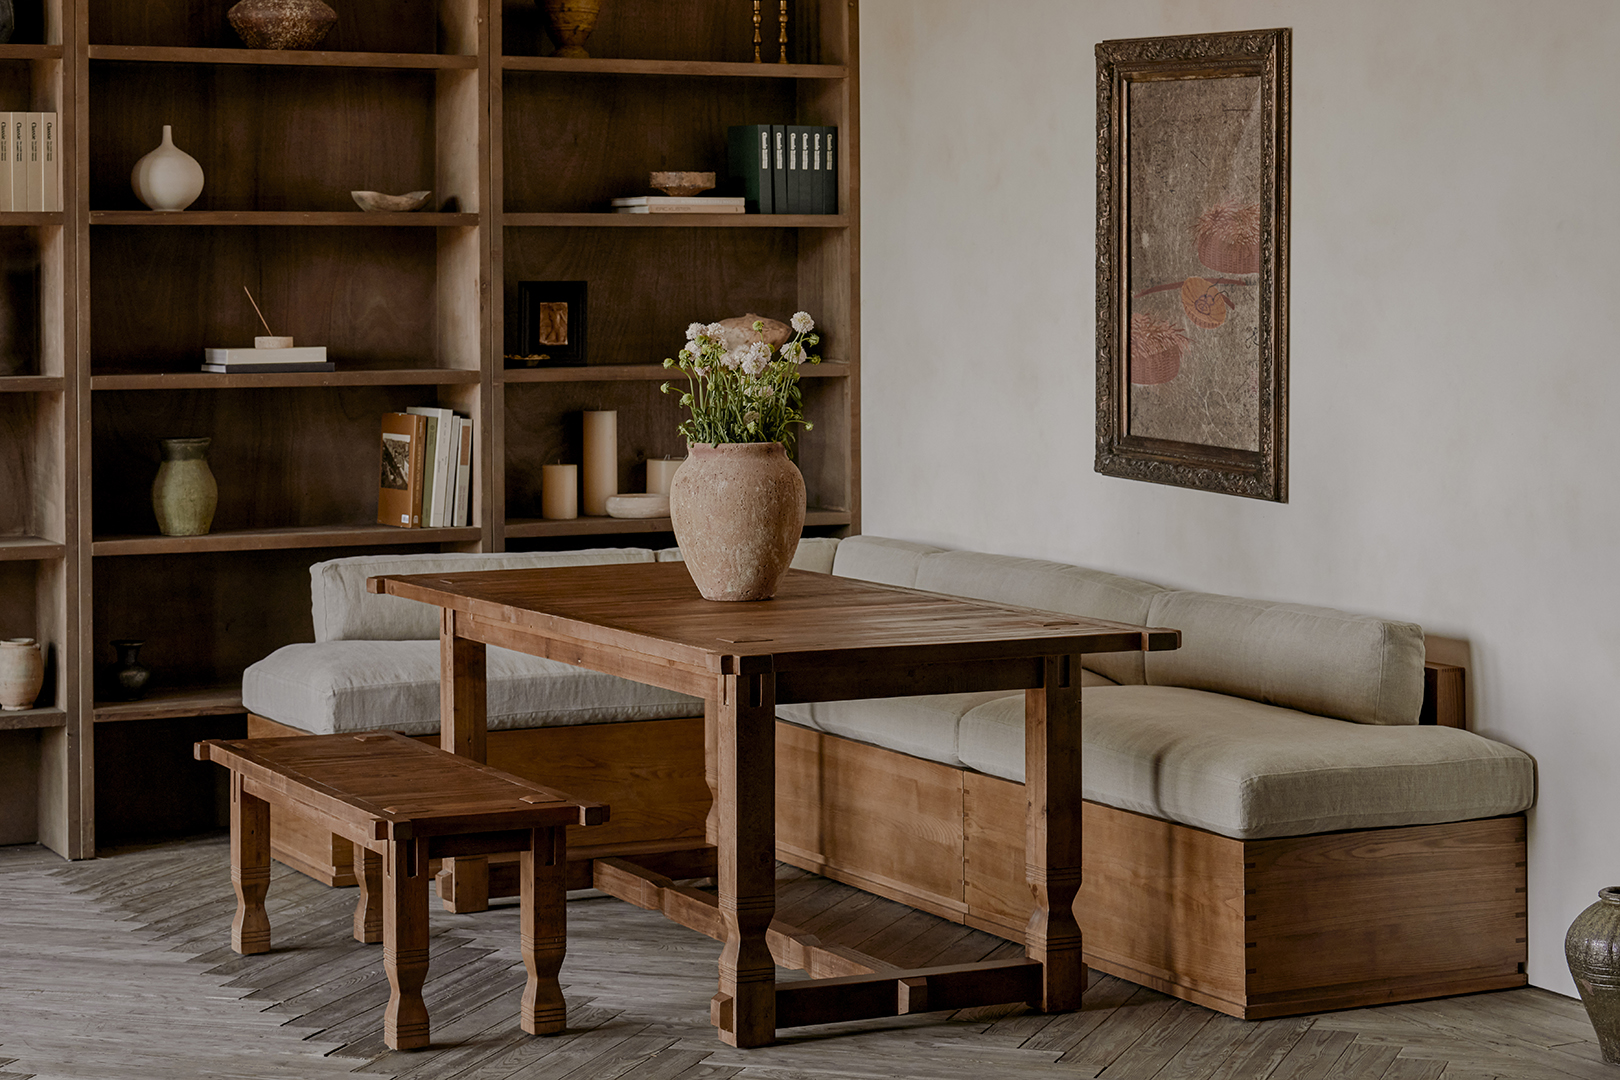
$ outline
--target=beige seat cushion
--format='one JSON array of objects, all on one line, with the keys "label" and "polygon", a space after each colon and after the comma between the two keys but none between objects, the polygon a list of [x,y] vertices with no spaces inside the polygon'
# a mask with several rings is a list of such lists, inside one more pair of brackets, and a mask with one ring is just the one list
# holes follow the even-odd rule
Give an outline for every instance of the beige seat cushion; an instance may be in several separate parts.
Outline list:
[{"label": "beige seat cushion", "polygon": [[[243,702],[248,711],[318,735],[386,729],[420,735],[439,730],[439,643],[435,641],[334,641],[286,646],[248,668],[243,677]],[[487,649],[488,728],[493,730],[701,716],[704,704],[698,699],[559,662],[491,647]]]},{"label": "beige seat cushion", "polygon": [[841,539],[835,554],[832,572],[835,576],[847,577],[904,587],[915,587],[917,574],[924,556],[944,550],[933,546],[886,538],[861,535]]},{"label": "beige seat cushion", "polygon": [[[1457,728],[1365,725],[1301,713],[1230,696],[1183,688],[1123,686],[1088,688],[1083,692],[1083,789],[1086,799],[1243,839],[1314,834],[1329,831],[1457,821],[1516,813],[1534,801],[1534,761],[1518,750]],[[1024,776],[1023,696],[1014,694],[983,705],[963,716],[957,752],[968,767],[1022,783]]]}]

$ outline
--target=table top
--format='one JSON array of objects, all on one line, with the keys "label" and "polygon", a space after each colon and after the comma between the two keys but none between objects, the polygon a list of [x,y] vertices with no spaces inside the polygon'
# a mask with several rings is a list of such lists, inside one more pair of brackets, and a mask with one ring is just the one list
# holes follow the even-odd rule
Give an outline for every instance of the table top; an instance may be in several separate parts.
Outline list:
[{"label": "table top", "polygon": [[375,840],[597,823],[607,820],[606,808],[561,794],[521,778],[447,752],[396,732],[201,741],[194,747],[197,760],[212,760],[253,780],[260,790],[282,795],[367,831]]},{"label": "table top", "polygon": [[790,569],[773,600],[751,602],[718,602],[702,599],[682,562],[576,566],[372,578],[370,591],[423,601],[552,638],[623,650],[714,673],[739,670],[737,658],[765,658],[775,672],[843,667],[855,662],[941,664],[1022,657],[1120,651],[1173,649],[1179,646],[1179,633]]}]

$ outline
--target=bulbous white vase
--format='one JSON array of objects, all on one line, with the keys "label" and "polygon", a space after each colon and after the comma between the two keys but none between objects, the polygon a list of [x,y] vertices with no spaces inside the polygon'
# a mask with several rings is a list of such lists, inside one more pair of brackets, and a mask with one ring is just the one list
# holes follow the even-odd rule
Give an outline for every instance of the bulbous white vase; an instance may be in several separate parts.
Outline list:
[{"label": "bulbous white vase", "polygon": [[204,185],[203,170],[196,160],[173,144],[171,125],[164,125],[161,145],[140,159],[131,173],[132,188],[139,199],[152,210],[173,211],[186,209],[200,194]]}]

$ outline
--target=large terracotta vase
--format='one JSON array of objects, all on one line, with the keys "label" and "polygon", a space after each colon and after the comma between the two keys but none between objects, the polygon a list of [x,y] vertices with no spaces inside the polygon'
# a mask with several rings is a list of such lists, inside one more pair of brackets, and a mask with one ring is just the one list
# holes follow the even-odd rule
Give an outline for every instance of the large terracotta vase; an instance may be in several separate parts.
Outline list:
[{"label": "large terracotta vase", "polygon": [[670,487],[670,514],[676,539],[690,574],[704,599],[719,601],[755,601],[773,596],[793,557],[802,531],[806,508],[806,491],[802,476],[780,443],[774,443],[692,444],[688,458],[675,474]]},{"label": "large terracotta vase", "polygon": [[32,708],[43,684],[43,658],[38,644],[31,638],[16,638],[0,641],[0,709],[7,711],[22,711]]},{"label": "large terracotta vase", "polygon": [[1608,887],[1599,891],[1599,900],[1580,913],[1567,931],[1565,949],[1569,968],[1598,1039],[1604,1060],[1611,1064],[1620,1064],[1620,887]]}]

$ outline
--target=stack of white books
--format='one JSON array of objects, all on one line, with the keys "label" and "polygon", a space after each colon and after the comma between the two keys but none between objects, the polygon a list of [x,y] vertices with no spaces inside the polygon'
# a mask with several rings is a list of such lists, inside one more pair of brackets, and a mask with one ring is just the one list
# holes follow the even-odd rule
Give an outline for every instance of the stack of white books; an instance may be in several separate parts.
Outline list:
[{"label": "stack of white books", "polygon": [[468,525],[470,508],[473,421],[446,408],[432,407],[409,407],[406,413],[425,417],[427,421],[421,519],[421,527],[459,527]]},{"label": "stack of white books", "polygon": [[205,348],[205,361],[201,368],[203,372],[237,374],[334,370],[334,365],[327,361],[327,351],[325,346],[305,346],[277,348]]},{"label": "stack of white books", "polygon": [[741,214],[746,212],[744,197],[702,196],[677,197],[673,196],[637,196],[612,199],[614,213],[629,214],[679,213],[726,214]]},{"label": "stack of white books", "polygon": [[0,112],[0,211],[62,211],[58,116],[57,112]]}]

